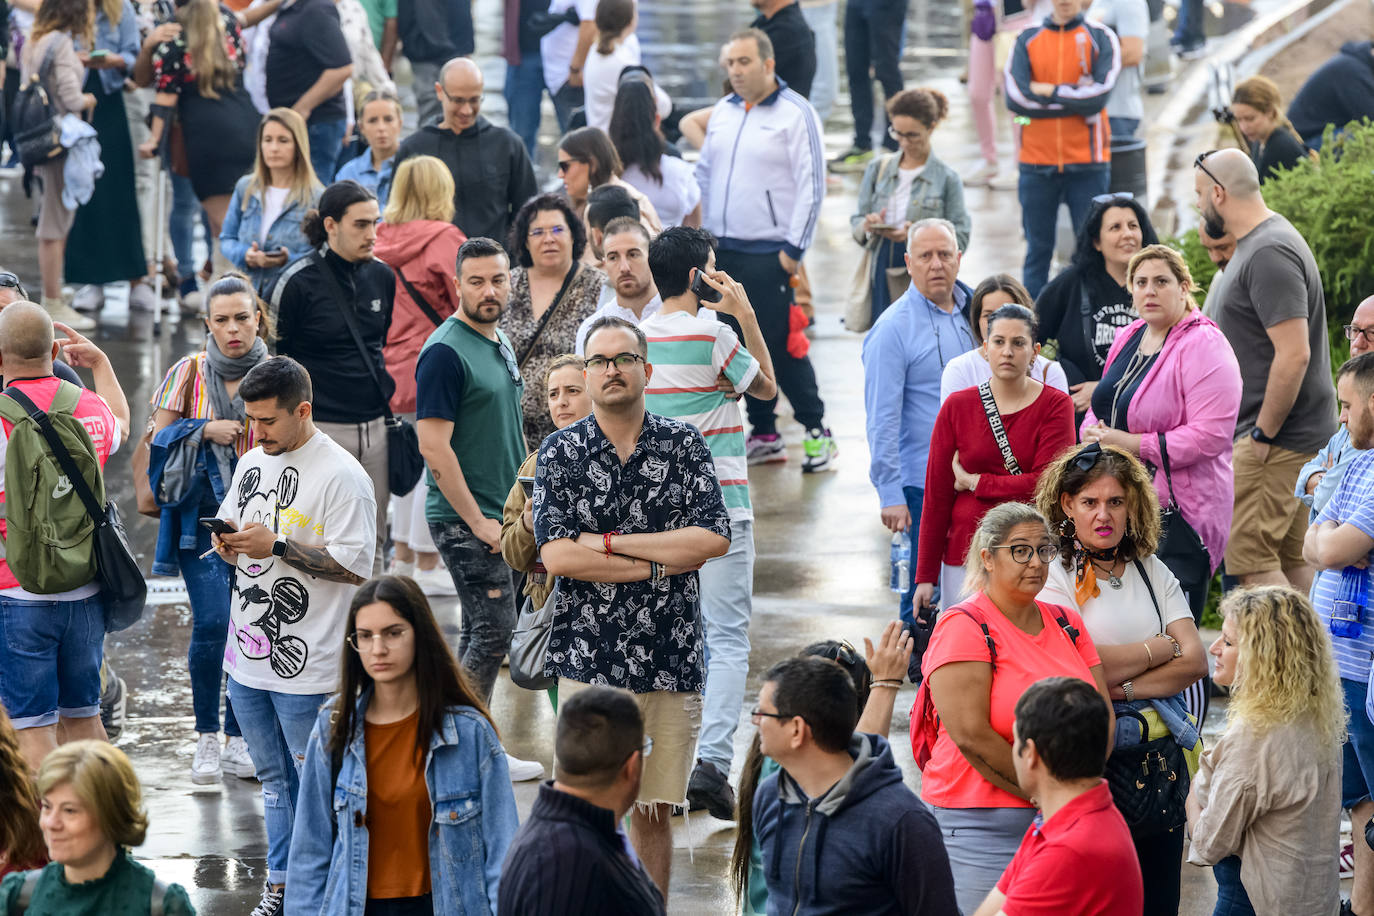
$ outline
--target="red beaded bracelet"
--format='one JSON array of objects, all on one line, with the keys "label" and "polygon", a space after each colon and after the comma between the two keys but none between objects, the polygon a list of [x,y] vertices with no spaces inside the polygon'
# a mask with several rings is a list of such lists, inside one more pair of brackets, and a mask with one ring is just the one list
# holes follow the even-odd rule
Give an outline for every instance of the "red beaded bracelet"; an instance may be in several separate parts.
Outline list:
[{"label": "red beaded bracelet", "polygon": [[615,532],[608,532],[603,534],[603,543],[606,558],[612,556],[614,552],[611,545],[611,538]]}]

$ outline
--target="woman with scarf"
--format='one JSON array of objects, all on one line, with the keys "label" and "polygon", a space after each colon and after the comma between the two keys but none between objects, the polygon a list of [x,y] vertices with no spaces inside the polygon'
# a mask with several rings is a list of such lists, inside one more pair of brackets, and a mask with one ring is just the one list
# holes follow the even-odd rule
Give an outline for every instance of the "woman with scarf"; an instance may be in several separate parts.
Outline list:
[{"label": "woman with scarf", "polygon": [[[243,375],[269,356],[266,342],[272,332],[267,311],[244,274],[223,274],[206,293],[206,349],[181,359],[170,368],[152,400],[154,412],[154,456],[149,468],[152,486],[162,510],[153,574],[183,576],[194,618],[188,656],[198,743],[192,766],[193,784],[217,783],[221,772],[251,779],[255,771],[226,696],[224,724],[225,746],[219,746],[219,702],[222,691],[222,666],[229,621],[231,569],[214,555],[205,556],[210,547],[210,532],[198,525],[198,518],[215,516],[239,457],[254,445],[237,390]],[[178,449],[186,460],[175,462],[171,457]],[[159,449],[169,457],[159,462]]]},{"label": "woman with scarf", "polygon": [[[1078,611],[1102,661],[1106,682],[1116,707],[1116,748],[1159,737],[1166,727],[1186,754],[1199,752],[1200,698],[1191,695],[1193,710],[1185,704],[1185,692],[1200,684],[1208,669],[1205,651],[1180,583],[1155,554],[1160,534],[1160,508],[1150,473],[1139,459],[1122,449],[1094,442],[1080,449],[1064,451],[1041,475],[1035,501],[1057,536],[1060,562],[1051,563],[1039,599]],[[1145,886],[1144,913],[1148,916],[1176,916],[1181,892],[1179,863],[1183,850],[1182,811],[1178,812],[1180,826],[1159,833],[1131,829]],[[1143,720],[1151,726],[1151,734],[1143,737],[1137,723]]]}]

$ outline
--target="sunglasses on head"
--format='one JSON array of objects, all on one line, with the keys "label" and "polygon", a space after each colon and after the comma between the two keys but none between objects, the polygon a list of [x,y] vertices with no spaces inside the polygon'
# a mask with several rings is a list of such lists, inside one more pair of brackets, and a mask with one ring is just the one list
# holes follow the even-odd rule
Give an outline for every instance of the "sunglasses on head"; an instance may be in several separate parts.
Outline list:
[{"label": "sunglasses on head", "polygon": [[1100,442],[1093,442],[1081,449],[1071,460],[1071,464],[1082,472],[1090,471],[1095,465],[1103,453]]},{"label": "sunglasses on head", "polygon": [[1119,191],[1093,196],[1090,201],[1094,204],[1101,204],[1116,201],[1126,201],[1135,199],[1132,191]]},{"label": "sunglasses on head", "polygon": [[1220,189],[1225,190],[1225,185],[1205,166],[1205,160],[1220,150],[1214,149],[1202,153],[1196,158],[1193,164],[1195,168],[1200,170]]}]

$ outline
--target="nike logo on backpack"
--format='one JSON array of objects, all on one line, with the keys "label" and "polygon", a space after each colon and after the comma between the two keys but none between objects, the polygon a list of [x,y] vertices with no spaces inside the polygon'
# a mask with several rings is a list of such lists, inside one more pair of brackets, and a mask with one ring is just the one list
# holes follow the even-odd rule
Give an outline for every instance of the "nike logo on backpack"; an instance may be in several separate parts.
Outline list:
[{"label": "nike logo on backpack", "polygon": [[51,495],[54,500],[59,499],[71,493],[73,488],[67,476],[62,476],[55,485]]}]

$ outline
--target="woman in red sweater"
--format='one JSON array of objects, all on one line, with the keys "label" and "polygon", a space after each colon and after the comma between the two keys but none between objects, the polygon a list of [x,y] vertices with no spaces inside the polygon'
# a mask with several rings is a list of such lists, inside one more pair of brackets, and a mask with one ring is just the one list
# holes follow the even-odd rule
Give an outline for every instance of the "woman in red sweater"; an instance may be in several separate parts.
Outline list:
[{"label": "woman in red sweater", "polygon": [[918,539],[915,601],[916,607],[930,607],[937,582],[943,607],[959,602],[963,591],[963,565],[974,531],[986,511],[1007,501],[1032,502],[1041,471],[1064,449],[1075,443],[1073,402],[1066,394],[1032,379],[1028,373],[1039,351],[1036,341],[1037,321],[1033,311],[1016,304],[1007,304],[990,316],[983,349],[994,376],[982,385],[955,392],[942,404],[933,429]]}]

